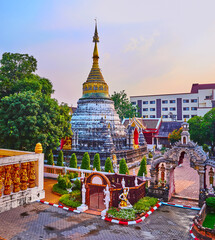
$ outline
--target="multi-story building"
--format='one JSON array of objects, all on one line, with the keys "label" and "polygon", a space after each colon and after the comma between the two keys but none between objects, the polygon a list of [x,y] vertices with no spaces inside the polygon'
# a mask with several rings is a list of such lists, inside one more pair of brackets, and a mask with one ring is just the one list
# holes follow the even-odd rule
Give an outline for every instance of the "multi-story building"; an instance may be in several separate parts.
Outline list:
[{"label": "multi-story building", "polygon": [[174,121],[172,120],[181,121],[184,119],[189,119],[195,116],[202,116],[210,110],[215,107],[215,84],[193,84],[190,93],[165,94],[155,95],[133,96],[130,97],[131,104],[138,106],[138,111],[141,117],[146,118],[158,118],[162,117],[164,121]]}]

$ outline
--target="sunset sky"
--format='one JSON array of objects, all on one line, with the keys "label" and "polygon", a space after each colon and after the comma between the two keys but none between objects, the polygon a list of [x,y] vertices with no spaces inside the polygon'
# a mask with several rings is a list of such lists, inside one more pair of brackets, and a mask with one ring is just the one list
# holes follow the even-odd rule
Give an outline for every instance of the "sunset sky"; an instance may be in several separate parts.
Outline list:
[{"label": "sunset sky", "polygon": [[115,91],[125,90],[128,95],[141,95],[189,92],[193,83],[215,83],[215,0],[209,0],[128,0],[90,0],[86,1],[80,0],[75,1],[69,0],[0,0],[0,56],[5,52],[22,53],[27,53],[34,56],[38,62],[37,74],[51,80],[55,90],[53,97],[76,107],[77,101],[82,96],[82,84],[86,80],[92,65],[92,58],[93,46],[92,39],[94,31],[94,18],[98,18],[98,30],[100,41],[98,46],[100,57],[100,67],[104,77],[109,86],[111,94]]}]

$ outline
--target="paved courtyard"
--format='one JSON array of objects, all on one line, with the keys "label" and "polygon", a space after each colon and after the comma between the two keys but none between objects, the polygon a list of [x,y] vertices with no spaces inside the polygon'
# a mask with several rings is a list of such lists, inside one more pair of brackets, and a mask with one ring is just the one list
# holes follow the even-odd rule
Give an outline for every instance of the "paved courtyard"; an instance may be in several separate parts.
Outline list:
[{"label": "paved courtyard", "polygon": [[197,212],[198,211],[177,208],[168,206],[162,206],[151,215],[143,222],[136,225],[127,226],[119,225],[103,221],[99,216],[92,215],[84,213],[80,214],[70,212],[57,208],[39,203],[34,203],[29,205],[23,206],[0,214],[1,223],[0,236],[5,239],[20,240],[37,240],[48,239],[53,240],[74,239],[87,239],[98,240],[103,239],[107,240],[130,239],[139,240],[140,238],[146,240],[187,240],[192,239],[189,234],[189,229],[192,224],[192,219]]}]

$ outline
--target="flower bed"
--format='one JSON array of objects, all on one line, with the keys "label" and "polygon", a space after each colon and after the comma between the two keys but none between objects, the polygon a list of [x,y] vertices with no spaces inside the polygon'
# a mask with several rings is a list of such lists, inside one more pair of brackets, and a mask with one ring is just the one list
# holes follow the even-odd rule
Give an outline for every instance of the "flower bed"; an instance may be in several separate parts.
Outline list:
[{"label": "flower bed", "polygon": [[125,209],[113,208],[113,207],[108,210],[106,216],[108,218],[115,219],[123,222],[124,221],[130,221],[137,220],[144,216],[147,212],[148,211],[158,203],[158,202],[157,198],[145,197],[141,199],[136,203],[134,204],[133,208]]}]

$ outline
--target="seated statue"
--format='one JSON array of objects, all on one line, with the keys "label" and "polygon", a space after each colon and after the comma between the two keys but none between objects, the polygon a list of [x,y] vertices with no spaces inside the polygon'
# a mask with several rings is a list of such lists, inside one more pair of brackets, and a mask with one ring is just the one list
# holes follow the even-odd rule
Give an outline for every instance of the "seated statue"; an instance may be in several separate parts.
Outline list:
[{"label": "seated statue", "polygon": [[123,188],[123,192],[124,193],[120,194],[119,198],[121,201],[119,205],[120,208],[131,208],[132,206],[128,200],[127,196],[128,197],[129,188]]}]

